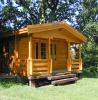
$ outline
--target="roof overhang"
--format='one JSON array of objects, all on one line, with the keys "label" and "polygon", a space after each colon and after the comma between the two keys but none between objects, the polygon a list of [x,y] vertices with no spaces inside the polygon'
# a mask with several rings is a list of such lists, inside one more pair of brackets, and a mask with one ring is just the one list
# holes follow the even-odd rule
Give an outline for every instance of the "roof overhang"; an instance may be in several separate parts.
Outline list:
[{"label": "roof overhang", "polygon": [[29,25],[25,28],[19,30],[19,34],[28,33],[28,34],[35,33],[49,32],[50,31],[58,30],[58,32],[62,34],[62,33],[66,33],[64,34],[70,37],[69,38],[73,37],[75,39],[79,40],[79,43],[81,40],[81,43],[84,42],[88,41],[87,40],[86,36],[85,36],[81,33],[79,32],[75,29],[69,25],[64,22],[57,22],[53,23],[49,23],[43,24]]},{"label": "roof overhang", "polygon": [[79,32],[75,29],[66,23],[64,22],[53,22],[55,23],[50,23],[40,24],[28,25],[27,27],[17,30],[13,31],[13,35],[17,35],[30,34],[45,33],[49,34],[49,32],[52,32],[52,35],[54,34],[55,35],[53,32],[57,32],[59,35],[57,36],[63,35],[61,36],[65,39],[68,39],[66,40],[70,42],[81,43],[88,41],[87,40],[86,36],[85,36],[81,33]]}]

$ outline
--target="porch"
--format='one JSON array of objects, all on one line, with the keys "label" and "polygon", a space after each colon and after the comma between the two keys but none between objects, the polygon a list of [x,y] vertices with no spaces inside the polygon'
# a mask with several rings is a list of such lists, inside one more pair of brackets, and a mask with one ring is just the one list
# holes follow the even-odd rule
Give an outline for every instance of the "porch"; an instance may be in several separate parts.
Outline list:
[{"label": "porch", "polygon": [[[82,71],[82,64],[81,51],[81,47],[79,43],[78,50],[78,58],[76,59],[72,59],[71,56],[71,50],[70,46],[71,48],[71,43],[69,42],[67,42],[67,46],[66,51],[67,49],[67,53],[66,56],[67,54],[67,58],[66,61],[68,62],[65,62],[63,70],[62,67],[60,66],[58,66],[62,68],[56,69],[54,69],[54,63],[53,65],[54,60],[51,56],[51,40],[53,40],[49,38],[47,39],[48,41],[48,45],[47,49],[48,47],[47,58],[45,59],[38,59],[40,58],[34,59],[32,57],[32,46],[35,46],[33,45],[32,44],[32,39],[30,36],[28,44],[28,49],[29,53],[28,51],[29,54],[28,59],[20,59],[20,66],[17,72],[21,75],[24,76],[29,76],[27,77],[31,76],[35,76],[42,75],[48,74],[47,75],[59,73],[72,72],[78,72]],[[58,58],[61,59],[63,58]]]}]

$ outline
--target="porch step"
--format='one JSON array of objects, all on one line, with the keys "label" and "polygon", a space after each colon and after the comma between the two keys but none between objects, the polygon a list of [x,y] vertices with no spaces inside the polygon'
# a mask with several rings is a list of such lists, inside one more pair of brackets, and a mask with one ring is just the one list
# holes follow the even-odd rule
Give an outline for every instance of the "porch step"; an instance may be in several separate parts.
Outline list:
[{"label": "porch step", "polygon": [[58,73],[54,75],[47,77],[47,81],[48,79],[50,81],[52,85],[59,85],[67,83],[74,82],[77,80],[78,80],[78,78],[75,73],[67,72],[65,73]]},{"label": "porch step", "polygon": [[76,77],[72,77],[74,78],[69,78],[65,79],[55,80],[50,83],[53,85],[60,85],[71,82],[77,81],[79,79]]},{"label": "porch step", "polygon": [[54,75],[67,75],[72,73],[70,72],[60,72],[62,73],[57,72],[59,73],[54,73]]},{"label": "porch step", "polygon": [[56,80],[69,78],[76,77],[76,74],[64,74],[66,75],[62,74],[64,75],[59,75],[51,76],[47,77],[47,79],[53,81],[51,80]]}]

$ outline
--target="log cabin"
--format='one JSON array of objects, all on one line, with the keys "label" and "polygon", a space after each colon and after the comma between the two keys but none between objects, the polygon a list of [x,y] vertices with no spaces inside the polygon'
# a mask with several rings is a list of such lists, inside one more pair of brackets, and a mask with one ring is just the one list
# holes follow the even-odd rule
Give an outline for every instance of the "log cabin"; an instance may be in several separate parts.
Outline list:
[{"label": "log cabin", "polygon": [[[59,83],[62,83],[67,80],[65,79],[64,78],[65,73],[80,73],[81,73],[83,68],[82,66],[81,49],[81,45],[88,40],[87,39],[82,33],[81,33],[76,30],[66,23],[64,22],[56,22],[52,23],[49,23],[32,25],[28,25],[24,28],[22,28],[18,30],[13,31],[11,35],[3,36],[1,36],[1,41],[3,41],[5,42],[8,54],[11,55],[13,51],[14,61],[15,62],[11,64],[14,66],[10,67],[11,72],[20,76],[26,76],[28,79],[30,84],[31,84],[31,80],[36,78],[43,77],[48,77],[49,80],[54,80],[58,79],[60,80],[57,75],[61,75],[62,79],[63,78],[63,82],[59,81]],[[77,53],[76,51],[77,57],[74,57],[74,59],[70,56],[72,55],[71,48],[73,46],[77,48]],[[52,84],[56,84],[57,82],[53,81]],[[70,75],[68,77],[72,75],[68,74]],[[6,42],[5,40],[6,38]],[[63,72],[63,76],[62,75]]]}]

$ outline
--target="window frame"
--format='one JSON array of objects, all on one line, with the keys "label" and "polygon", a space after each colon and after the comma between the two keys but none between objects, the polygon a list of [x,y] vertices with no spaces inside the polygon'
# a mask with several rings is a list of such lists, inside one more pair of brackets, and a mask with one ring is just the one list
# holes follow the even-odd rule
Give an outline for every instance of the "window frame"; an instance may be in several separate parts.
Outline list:
[{"label": "window frame", "polygon": [[41,54],[41,59],[46,59],[47,57],[47,51],[46,53],[47,47],[45,42],[41,42],[40,47],[41,45],[40,56]]},{"label": "window frame", "polygon": [[35,44],[35,58],[38,59],[39,57],[39,46],[37,41]]}]

